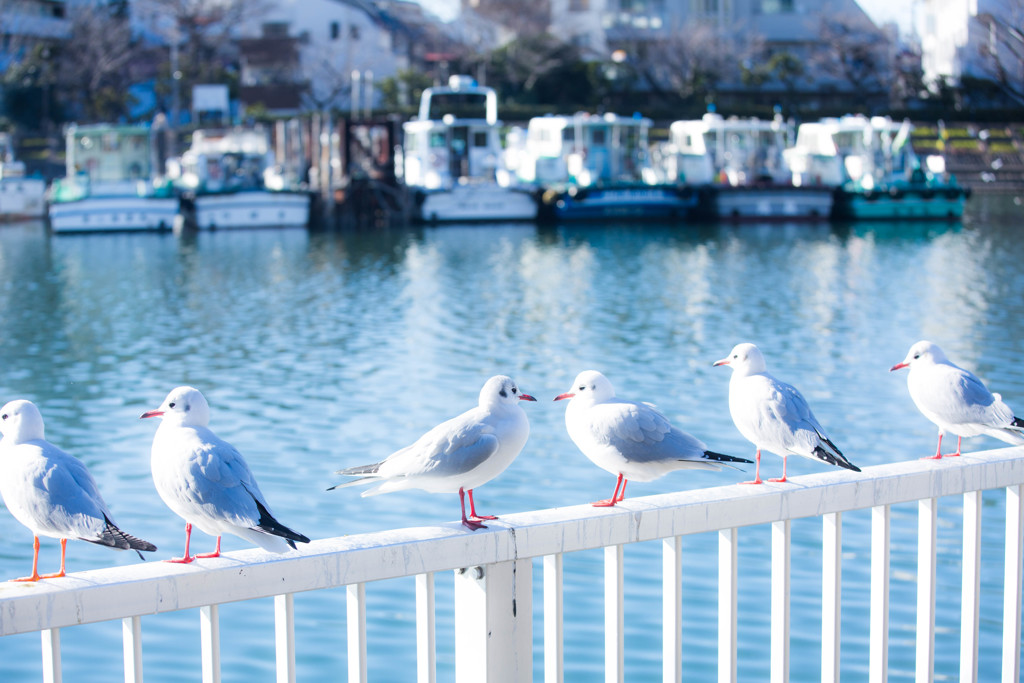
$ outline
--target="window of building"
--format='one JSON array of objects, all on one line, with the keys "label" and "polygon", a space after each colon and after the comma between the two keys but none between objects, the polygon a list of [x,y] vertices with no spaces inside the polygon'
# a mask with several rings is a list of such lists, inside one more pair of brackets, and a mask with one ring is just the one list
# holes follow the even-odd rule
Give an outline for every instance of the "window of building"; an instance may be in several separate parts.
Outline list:
[{"label": "window of building", "polygon": [[349,38],[354,41],[360,39],[360,27],[354,24],[350,26],[349,33]]},{"label": "window of building", "polygon": [[332,21],[330,24],[330,40],[336,40],[340,37],[341,27],[338,21]]}]

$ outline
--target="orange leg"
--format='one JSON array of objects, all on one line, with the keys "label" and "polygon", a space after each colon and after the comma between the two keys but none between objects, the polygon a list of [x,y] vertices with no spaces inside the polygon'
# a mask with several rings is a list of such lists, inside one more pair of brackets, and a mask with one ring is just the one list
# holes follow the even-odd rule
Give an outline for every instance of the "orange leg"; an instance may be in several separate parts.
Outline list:
[{"label": "orange leg", "polygon": [[34,540],[33,545],[34,551],[32,568],[32,572],[31,576],[22,578],[12,579],[12,581],[25,582],[34,582],[42,578],[38,573],[37,569],[38,565],[38,557],[40,545],[38,537],[34,535]]},{"label": "orange leg", "polygon": [[751,481],[743,482],[739,482],[742,484],[762,484],[763,482],[759,475],[760,469],[761,452],[760,448],[757,448],[755,461],[756,459],[755,479]]},{"label": "orange leg", "polygon": [[469,518],[472,521],[493,520],[498,518],[495,516],[478,515],[475,509],[475,506],[473,494],[473,490],[469,489],[467,492],[469,498],[471,511]]},{"label": "orange leg", "polygon": [[[467,518],[465,508],[465,493],[464,489],[460,487],[459,492],[460,502],[462,509],[462,524],[471,530],[474,531],[483,528],[487,527],[478,521]],[[470,491],[471,507],[472,505],[472,495]]]},{"label": "orange leg", "polygon": [[46,575],[43,575],[39,578],[58,578],[66,576],[65,569],[66,549],[67,539],[65,538],[60,539],[61,551],[61,556],[60,569],[58,573]]},{"label": "orange leg", "polygon": [[175,563],[181,563],[185,564],[193,562],[196,556],[189,556],[190,539],[192,528],[191,523],[186,522],[186,538],[184,554],[182,558],[173,558],[165,560],[166,562]]},{"label": "orange leg", "polygon": [[[943,435],[941,430],[938,437],[938,442],[936,452],[934,456],[928,456],[920,459],[933,459],[937,460],[942,458],[941,450],[941,446]],[[959,439],[958,442],[958,451],[957,455],[959,455]]]},{"label": "orange leg", "polygon": [[193,557],[198,558],[215,558],[220,556],[221,550],[221,536],[217,535],[216,548],[214,552],[210,553],[201,554],[197,554]]},{"label": "orange leg", "polygon": [[592,506],[597,507],[611,507],[624,499],[625,489],[628,482],[624,477],[622,473],[618,473],[616,485],[613,495],[610,499],[601,500],[591,503]]},{"label": "orange leg", "polygon": [[783,457],[784,465],[784,469],[783,474],[781,478],[772,478],[768,479],[769,482],[773,482],[784,483],[787,481],[787,474],[786,476],[787,469],[787,465],[788,455]]}]

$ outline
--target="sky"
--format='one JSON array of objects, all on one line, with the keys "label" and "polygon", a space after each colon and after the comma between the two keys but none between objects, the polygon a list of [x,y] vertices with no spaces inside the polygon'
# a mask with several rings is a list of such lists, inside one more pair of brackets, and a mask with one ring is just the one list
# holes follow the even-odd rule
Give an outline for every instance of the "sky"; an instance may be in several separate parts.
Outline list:
[{"label": "sky", "polygon": [[[906,33],[910,31],[911,25],[912,7],[915,0],[857,0],[858,3],[877,24],[882,25],[895,20],[900,26],[901,32]],[[453,19],[458,10],[460,0],[416,0],[423,6],[445,20]]]}]

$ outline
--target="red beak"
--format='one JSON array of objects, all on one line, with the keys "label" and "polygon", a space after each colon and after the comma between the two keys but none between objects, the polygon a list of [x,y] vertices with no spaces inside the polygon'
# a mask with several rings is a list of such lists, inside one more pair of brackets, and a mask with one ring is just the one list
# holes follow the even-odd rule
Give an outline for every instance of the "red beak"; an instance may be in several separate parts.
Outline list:
[{"label": "red beak", "polygon": [[569,392],[556,396],[553,400],[556,401],[573,398],[576,394]]},{"label": "red beak", "polygon": [[905,362],[902,362],[895,365],[890,368],[890,372],[907,367],[909,364]]},{"label": "red beak", "polygon": [[160,410],[152,410],[143,413],[140,417],[140,419],[155,417],[161,416],[165,413]]},{"label": "red beak", "polygon": [[522,393],[519,398],[522,400],[532,401],[536,401],[536,399],[532,396],[528,394],[524,393]]}]

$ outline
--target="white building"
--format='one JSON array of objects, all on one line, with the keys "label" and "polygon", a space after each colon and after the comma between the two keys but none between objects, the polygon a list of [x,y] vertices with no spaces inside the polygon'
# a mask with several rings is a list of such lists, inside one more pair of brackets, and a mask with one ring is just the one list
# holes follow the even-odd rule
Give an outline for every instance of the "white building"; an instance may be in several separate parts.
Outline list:
[{"label": "white building", "polygon": [[[268,13],[240,27],[241,36],[250,38],[265,35],[269,29],[273,33],[298,39],[300,68],[303,81],[307,84],[307,105],[319,107],[332,106],[348,108],[355,97],[364,101],[368,93],[373,92],[372,81],[394,76],[398,69],[406,66],[401,55],[396,55],[392,31],[381,14],[372,3],[355,0],[276,0]],[[242,73],[243,86],[255,84],[258,73]],[[246,83],[247,77],[254,82]]]},{"label": "white building", "polygon": [[[1021,27],[1024,22],[1024,0],[920,0],[915,28],[921,40],[923,70],[926,83],[957,85],[965,75],[991,80],[994,75],[993,67],[997,58],[1010,72],[1009,77],[1024,80],[1020,55],[1024,49],[1024,39],[1021,35]],[[1008,46],[1016,48],[1016,55],[1012,54]]]}]

